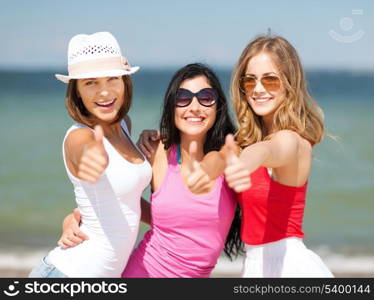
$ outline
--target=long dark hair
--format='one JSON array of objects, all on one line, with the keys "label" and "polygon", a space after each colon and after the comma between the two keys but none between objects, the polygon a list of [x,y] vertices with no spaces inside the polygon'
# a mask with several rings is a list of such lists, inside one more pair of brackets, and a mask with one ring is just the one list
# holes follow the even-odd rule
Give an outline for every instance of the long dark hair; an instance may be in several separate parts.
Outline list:
[{"label": "long dark hair", "polygon": [[[212,127],[208,130],[204,145],[204,152],[205,154],[211,151],[219,151],[224,144],[226,135],[235,132],[235,127],[231,119],[229,112],[228,104],[224,93],[218,78],[208,66],[200,63],[193,63],[183,67],[176,72],[172,78],[165,94],[162,115],[160,123],[160,131],[161,139],[166,150],[170,148],[173,144],[180,144],[180,133],[178,129],[175,125],[174,116],[175,118],[175,102],[178,89],[184,80],[193,78],[202,75],[206,77],[211,87],[216,90],[218,97],[216,104],[216,120]],[[231,259],[231,255],[237,255],[242,252],[242,243],[240,239],[240,229],[241,223],[240,208],[237,207],[234,219],[227,237],[224,250],[227,256]]]}]

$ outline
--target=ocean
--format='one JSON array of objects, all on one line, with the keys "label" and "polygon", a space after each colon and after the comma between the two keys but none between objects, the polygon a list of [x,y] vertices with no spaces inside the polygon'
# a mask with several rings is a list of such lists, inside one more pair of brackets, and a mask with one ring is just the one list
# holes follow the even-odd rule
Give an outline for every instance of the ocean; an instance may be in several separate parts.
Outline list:
[{"label": "ocean", "polygon": [[[66,86],[55,79],[53,75],[61,70],[40,72],[0,71],[0,251],[0,268],[31,268],[42,254],[55,246],[61,231],[62,220],[74,207],[73,191],[63,165],[61,147],[63,137],[72,122],[66,112],[64,100]],[[335,273],[374,273],[374,148],[373,144],[374,74],[343,71],[307,71],[308,86],[312,95],[324,111],[327,131],[336,139],[326,137],[322,143],[315,147],[313,167],[310,179],[304,222],[305,244],[320,255]],[[133,105],[129,114],[133,123],[133,136],[135,140],[143,129],[158,128],[163,96],[174,70],[149,70],[145,69],[133,75],[134,91]],[[216,70],[228,97],[230,70]],[[219,266],[229,273],[235,264],[222,260]],[[142,225],[139,239],[148,227]],[[149,188],[143,195],[149,198]]]}]

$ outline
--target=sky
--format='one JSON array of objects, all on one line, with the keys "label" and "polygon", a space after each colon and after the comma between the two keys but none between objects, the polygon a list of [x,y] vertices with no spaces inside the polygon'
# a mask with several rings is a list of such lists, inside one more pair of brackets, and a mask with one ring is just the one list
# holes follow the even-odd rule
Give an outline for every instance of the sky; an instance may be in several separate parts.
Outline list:
[{"label": "sky", "polygon": [[168,68],[192,62],[203,62],[215,67],[233,68],[241,52],[249,41],[259,34],[267,33],[269,27],[272,33],[281,35],[290,41],[297,50],[305,67],[311,69],[374,70],[374,1],[324,1],[320,0],[298,1],[289,0],[283,1],[268,1],[234,0],[229,1],[195,0],[184,1],[158,0],[116,1],[112,0],[100,1],[73,0],[55,1],[45,0],[23,1],[4,1],[0,15],[0,35],[2,39],[0,50],[0,70],[19,69],[36,70],[66,68],[68,43],[71,37],[80,33],[89,34],[100,31],[109,31],[115,35],[124,54],[132,64],[148,68]]}]

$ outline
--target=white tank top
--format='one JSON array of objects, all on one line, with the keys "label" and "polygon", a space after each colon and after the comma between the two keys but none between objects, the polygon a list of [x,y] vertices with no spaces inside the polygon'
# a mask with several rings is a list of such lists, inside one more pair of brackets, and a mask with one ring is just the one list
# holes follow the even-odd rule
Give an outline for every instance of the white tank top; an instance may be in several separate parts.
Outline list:
[{"label": "white tank top", "polygon": [[[108,166],[97,182],[92,184],[79,179],[71,174],[66,163],[64,149],[64,145],[66,138],[71,131],[78,128],[87,128],[87,126],[77,123],[68,129],[63,142],[63,155],[65,167],[70,180],[73,184],[76,201],[81,213],[81,230],[89,236],[88,240],[72,248],[64,249],[57,247],[49,253],[49,259],[59,270],[69,277],[120,277],[134,246],[137,237],[141,211],[140,206],[140,199],[143,191],[150,182],[152,174],[151,166],[145,158],[143,163],[139,164],[131,163],[121,156],[105,137],[103,138],[104,147],[108,154],[109,160]],[[125,122],[121,121],[121,125],[127,137],[136,148],[136,145],[132,142]]]}]

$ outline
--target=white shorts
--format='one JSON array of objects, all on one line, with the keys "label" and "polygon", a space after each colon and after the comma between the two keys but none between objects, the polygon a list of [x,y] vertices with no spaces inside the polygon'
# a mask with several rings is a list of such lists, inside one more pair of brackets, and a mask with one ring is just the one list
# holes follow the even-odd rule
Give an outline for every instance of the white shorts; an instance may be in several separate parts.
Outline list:
[{"label": "white shorts", "polygon": [[319,256],[312,251],[306,248],[301,238],[291,237],[274,242],[260,245],[245,245],[246,255],[242,272],[242,277],[258,277],[256,278],[271,277],[275,278],[284,277],[334,277],[333,275],[323,262]]}]

